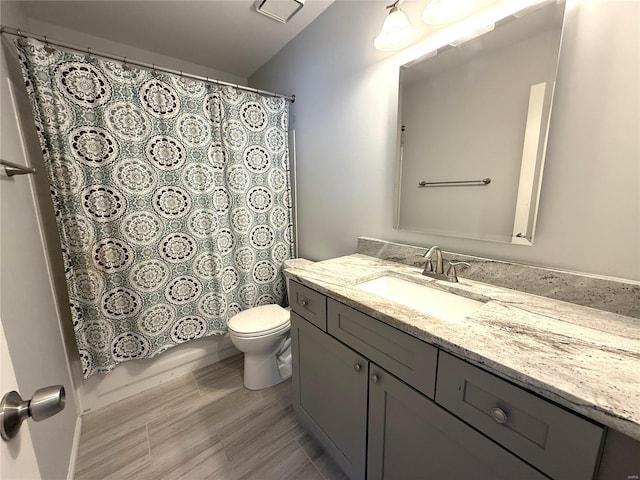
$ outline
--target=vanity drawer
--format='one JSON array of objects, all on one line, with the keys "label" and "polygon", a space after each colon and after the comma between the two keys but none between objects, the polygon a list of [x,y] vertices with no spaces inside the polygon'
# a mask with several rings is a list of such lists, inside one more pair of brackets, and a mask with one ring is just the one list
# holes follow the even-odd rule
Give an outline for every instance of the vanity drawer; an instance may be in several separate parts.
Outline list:
[{"label": "vanity drawer", "polygon": [[603,428],[590,422],[527,391],[446,353],[441,351],[439,355],[436,394],[436,402],[553,478],[572,480],[593,478],[603,436]]},{"label": "vanity drawer", "polygon": [[319,328],[325,331],[327,330],[326,317],[326,297],[323,295],[303,285],[291,280],[289,287],[289,302],[292,310]]},{"label": "vanity drawer", "polygon": [[380,321],[329,298],[327,302],[327,325],[329,333],[374,362],[432,399],[434,398],[435,379],[437,360],[437,349],[430,345],[412,336],[385,324]]}]

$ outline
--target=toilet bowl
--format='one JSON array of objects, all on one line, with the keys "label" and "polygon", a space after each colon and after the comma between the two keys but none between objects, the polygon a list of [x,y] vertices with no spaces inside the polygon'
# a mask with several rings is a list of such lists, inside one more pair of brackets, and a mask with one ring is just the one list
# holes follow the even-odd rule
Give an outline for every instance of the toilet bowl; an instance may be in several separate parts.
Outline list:
[{"label": "toilet bowl", "polygon": [[[228,322],[228,329],[230,338],[235,347],[244,353],[244,374],[243,383],[246,388],[252,390],[259,390],[273,386],[291,377],[291,350],[290,327],[290,313],[288,308],[284,308],[278,305],[262,305],[245,310],[232,317]],[[285,260],[285,266],[299,266],[303,264],[312,262],[302,259]],[[287,279],[287,294],[289,290],[289,283]]]},{"label": "toilet bowl", "polygon": [[243,380],[245,387],[251,390],[258,390],[272,386],[291,377],[290,341],[289,335],[290,327],[290,315],[288,310],[277,305],[263,305],[246,310],[237,314],[228,321],[228,327],[230,339],[237,349],[244,353],[244,376]]}]

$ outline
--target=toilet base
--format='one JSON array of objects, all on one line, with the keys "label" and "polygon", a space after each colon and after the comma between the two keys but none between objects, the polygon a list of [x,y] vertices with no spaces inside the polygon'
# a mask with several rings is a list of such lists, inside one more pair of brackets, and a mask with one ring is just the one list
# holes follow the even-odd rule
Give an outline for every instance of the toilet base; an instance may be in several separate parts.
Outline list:
[{"label": "toilet base", "polygon": [[249,353],[245,353],[244,360],[244,368],[243,383],[246,388],[250,390],[259,390],[271,387],[288,379],[291,377],[291,367],[283,367],[280,361],[276,355],[257,355]]}]

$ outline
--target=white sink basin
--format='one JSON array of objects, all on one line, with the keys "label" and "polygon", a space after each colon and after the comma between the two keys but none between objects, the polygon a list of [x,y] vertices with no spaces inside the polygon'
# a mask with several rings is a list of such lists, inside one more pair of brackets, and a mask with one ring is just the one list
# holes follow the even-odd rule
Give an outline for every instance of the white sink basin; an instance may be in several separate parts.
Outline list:
[{"label": "white sink basin", "polygon": [[357,288],[364,290],[394,302],[414,309],[433,317],[446,321],[461,321],[482,307],[485,303],[434,288],[392,276],[382,276],[376,279],[357,284]]}]

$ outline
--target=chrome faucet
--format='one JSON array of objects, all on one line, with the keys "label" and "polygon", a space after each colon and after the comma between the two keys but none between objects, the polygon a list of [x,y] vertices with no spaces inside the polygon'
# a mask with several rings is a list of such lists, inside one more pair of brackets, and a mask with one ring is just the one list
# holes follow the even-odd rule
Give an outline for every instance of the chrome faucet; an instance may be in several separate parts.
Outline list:
[{"label": "chrome faucet", "polygon": [[[422,274],[423,275],[438,279],[454,282],[458,282],[456,267],[457,265],[461,265],[471,267],[470,263],[464,262],[447,261],[443,259],[442,252],[438,246],[433,246],[423,255],[417,255],[420,257],[424,257],[426,261]],[[447,272],[444,272],[444,265],[445,261],[448,265]],[[433,264],[433,258],[435,254],[435,270]]]}]

